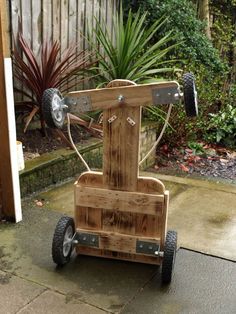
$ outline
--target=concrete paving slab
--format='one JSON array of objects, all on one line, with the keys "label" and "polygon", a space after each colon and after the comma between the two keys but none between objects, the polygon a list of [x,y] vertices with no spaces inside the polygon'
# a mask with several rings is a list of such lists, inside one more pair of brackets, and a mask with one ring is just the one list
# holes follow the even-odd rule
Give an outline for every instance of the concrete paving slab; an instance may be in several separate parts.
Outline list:
[{"label": "concrete paving slab", "polygon": [[47,209],[34,207],[32,202],[27,201],[28,207],[24,204],[24,215],[22,223],[15,225],[0,225],[1,240],[0,249],[0,268],[7,271],[45,286],[46,287],[65,294],[67,298],[73,297],[81,302],[85,302],[108,311],[119,311],[153,275],[156,269],[155,266],[118,261],[82,256],[74,257],[70,263],[64,268],[56,268],[51,257],[51,246],[53,233],[57,222],[61,214]]},{"label": "concrete paving slab", "polygon": [[17,313],[18,314],[63,314],[67,313],[72,314],[103,314],[107,312],[89,305],[80,302],[75,298],[68,298],[61,294],[51,291],[46,291],[24,308]]},{"label": "concrete paving slab", "polygon": [[178,244],[183,247],[210,254],[234,260],[236,260],[236,194],[202,188],[188,187],[185,192],[180,193],[170,201],[169,218],[168,223],[169,229],[174,229],[178,231]]},{"label": "concrete paving slab", "polygon": [[74,184],[75,180],[66,183],[62,185],[48,191],[42,192],[34,198],[42,200],[46,208],[61,212],[62,213],[71,216],[73,216],[74,210]]},{"label": "concrete paving slab", "polygon": [[171,285],[166,287],[161,287],[159,279],[160,273],[157,274],[136,296],[129,304],[125,306],[121,312],[123,314],[156,314],[158,313],[165,314],[235,314],[236,306],[236,291],[235,287],[236,277],[236,264],[232,262],[190,251],[180,249],[177,254],[176,258],[175,271]]},{"label": "concrete paving slab", "polygon": [[17,277],[11,274],[1,271],[0,272],[0,313],[5,314],[14,314],[21,309],[21,308],[29,303],[42,293],[45,289],[45,288],[36,284]]}]

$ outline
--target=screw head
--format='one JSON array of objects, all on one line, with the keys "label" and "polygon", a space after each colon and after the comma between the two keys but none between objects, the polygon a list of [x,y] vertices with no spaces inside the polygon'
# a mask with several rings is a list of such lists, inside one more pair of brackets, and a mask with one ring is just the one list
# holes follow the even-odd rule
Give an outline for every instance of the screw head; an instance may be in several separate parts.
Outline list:
[{"label": "screw head", "polygon": [[126,99],[125,98],[123,95],[119,95],[118,97],[118,101],[121,102],[122,102]]}]

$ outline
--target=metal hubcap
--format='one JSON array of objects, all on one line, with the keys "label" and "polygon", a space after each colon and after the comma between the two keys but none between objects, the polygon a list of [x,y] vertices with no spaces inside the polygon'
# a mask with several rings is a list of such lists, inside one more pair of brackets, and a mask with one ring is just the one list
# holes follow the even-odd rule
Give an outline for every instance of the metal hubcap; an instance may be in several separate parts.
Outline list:
[{"label": "metal hubcap", "polygon": [[73,236],[73,230],[72,226],[68,226],[68,228],[66,230],[63,243],[63,254],[66,258],[69,254],[71,249]]},{"label": "metal hubcap", "polygon": [[52,112],[55,120],[59,122],[61,122],[63,118],[63,108],[61,103],[61,99],[59,95],[57,94],[56,93],[53,97],[52,104]]}]

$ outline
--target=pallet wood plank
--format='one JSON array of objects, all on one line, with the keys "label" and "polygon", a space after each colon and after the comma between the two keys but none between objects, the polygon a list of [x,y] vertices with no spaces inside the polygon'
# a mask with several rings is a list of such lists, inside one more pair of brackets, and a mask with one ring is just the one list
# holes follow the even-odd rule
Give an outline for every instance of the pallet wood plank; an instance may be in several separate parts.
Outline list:
[{"label": "pallet wood plank", "polygon": [[[118,108],[103,110],[103,132],[104,136],[103,145],[103,184],[110,189],[125,191],[136,191],[137,187],[138,167],[140,123],[141,117],[141,112],[139,107],[133,108],[122,108],[122,111]],[[103,210],[103,215],[102,219],[103,223],[103,229],[107,231],[116,231],[127,234],[135,234],[135,214],[116,212],[118,211]],[[133,82],[124,80],[114,80],[108,84],[107,90],[122,86],[126,86],[137,85]],[[132,126],[127,122],[127,118],[131,116],[134,119],[136,124]],[[114,116],[118,118],[113,122],[109,124],[109,119]]]},{"label": "pallet wood plank", "polygon": [[139,240],[146,242],[150,242],[158,244],[160,244],[160,238],[159,238],[137,237],[132,235],[121,234],[109,232],[105,232],[99,229],[93,232],[90,231],[92,230],[82,229],[75,230],[79,233],[87,233],[97,235],[99,236],[99,248],[103,250],[115,251],[120,252],[124,252],[128,253],[145,255],[150,256],[149,254],[137,253],[136,252],[136,242]]},{"label": "pallet wood plank", "polygon": [[145,213],[151,215],[161,215],[164,201],[164,195],[159,195],[149,194],[137,192],[131,192],[121,191],[106,189],[102,189],[94,187],[87,187],[76,185],[76,205],[84,207],[92,207],[116,211],[121,211],[133,213]]},{"label": "pallet wood plank", "polygon": [[111,259],[130,261],[134,262],[143,263],[155,265],[160,265],[162,261],[162,258],[153,256],[142,255],[129,253],[120,252],[105,250],[103,250],[81,246],[77,246],[76,249],[77,254],[86,255],[97,257],[101,257]]},{"label": "pallet wood plank", "polygon": [[[75,98],[78,97],[87,97],[90,99],[91,111],[96,110],[106,110],[112,108],[119,108],[123,110],[127,107],[131,107],[150,106],[153,102],[153,92],[154,90],[157,94],[159,89],[166,88],[178,88],[178,83],[174,81],[168,82],[162,82],[158,83],[146,84],[131,86],[127,86],[107,88],[79,91],[75,91],[68,93],[68,96]],[[119,102],[119,97],[121,94],[124,98],[125,101]],[[73,109],[73,112],[76,112],[76,109]]]}]

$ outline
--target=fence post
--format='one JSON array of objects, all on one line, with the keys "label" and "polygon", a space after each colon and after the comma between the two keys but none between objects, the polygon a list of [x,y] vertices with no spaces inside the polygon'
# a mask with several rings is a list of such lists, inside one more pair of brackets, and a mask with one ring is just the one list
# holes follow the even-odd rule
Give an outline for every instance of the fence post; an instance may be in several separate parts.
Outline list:
[{"label": "fence post", "polygon": [[16,222],[22,220],[21,203],[20,195],[19,178],[17,160],[16,137],[16,131],[15,120],[12,77],[12,71],[9,44],[9,35],[7,29],[7,9],[6,0],[0,0],[0,195],[0,212],[1,216],[9,220],[12,220]]}]

